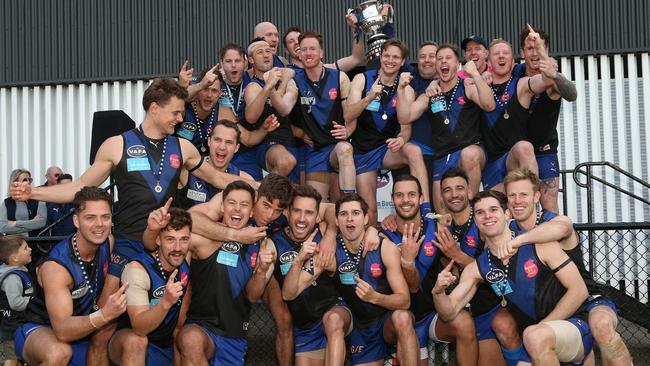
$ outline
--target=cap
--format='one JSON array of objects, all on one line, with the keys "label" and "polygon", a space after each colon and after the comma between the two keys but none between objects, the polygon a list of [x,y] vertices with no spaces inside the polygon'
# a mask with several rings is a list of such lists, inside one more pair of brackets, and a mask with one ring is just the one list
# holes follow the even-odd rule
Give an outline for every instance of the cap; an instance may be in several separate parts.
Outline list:
[{"label": "cap", "polygon": [[461,49],[466,50],[466,46],[468,42],[473,41],[482,45],[487,49],[488,45],[486,41],[481,37],[477,35],[471,35],[467,37],[461,42]]}]

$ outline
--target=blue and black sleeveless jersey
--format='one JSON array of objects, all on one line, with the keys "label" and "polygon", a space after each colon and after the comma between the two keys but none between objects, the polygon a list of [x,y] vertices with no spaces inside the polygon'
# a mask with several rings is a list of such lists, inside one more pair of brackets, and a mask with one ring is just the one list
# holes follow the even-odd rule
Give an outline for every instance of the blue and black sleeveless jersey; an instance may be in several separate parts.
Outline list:
[{"label": "blue and black sleeveless jersey", "polygon": [[193,259],[190,266],[192,277],[192,298],[187,317],[188,323],[199,323],[215,333],[227,337],[245,337],[248,326],[251,305],[246,295],[246,286],[253,273],[259,249],[259,243],[249,245],[233,242],[226,242],[206,259]]},{"label": "blue and black sleeveless jersey", "polygon": [[[510,258],[507,274],[507,279],[512,292],[505,295],[507,302],[507,308],[516,320],[521,331],[526,327],[537,323],[551,312],[564,294],[566,290],[554,274],[553,270],[549,268],[539,259],[534,244],[527,244],[520,247],[515,255]],[[497,282],[506,278],[506,269],[501,260],[486,250],[477,259],[478,268],[483,280],[493,288],[497,288]]]},{"label": "blue and black sleeveless jersey", "polygon": [[[433,243],[437,229],[436,220],[422,216],[422,230],[424,234],[424,240],[415,259],[415,266],[418,272],[420,281],[418,293],[410,293],[411,301],[410,309],[417,320],[422,319],[434,310],[433,298],[431,292],[437,279],[437,276],[440,271],[440,255],[438,249]],[[393,242],[400,247],[402,240],[402,233],[382,229],[381,231]]]},{"label": "blue and black sleeveless jersey", "polygon": [[329,133],[333,128],[333,120],[340,124],[345,124],[341,100],[340,79],[340,71],[324,67],[323,66],[321,78],[317,81],[310,80],[303,69],[296,68],[294,79],[298,88],[298,100],[296,104],[300,106],[300,110],[302,119],[301,127],[314,142],[314,148],[318,149],[339,142]]},{"label": "blue and black sleeveless jersey", "polygon": [[[355,153],[365,153],[385,144],[387,139],[396,137],[399,133],[400,129],[396,113],[396,86],[399,81],[399,76],[396,76],[395,87],[391,86],[385,86],[380,98],[370,103],[357,119],[357,126],[352,136],[352,142]],[[362,99],[367,95],[378,76],[378,70],[369,70],[364,72],[365,80],[365,85],[361,97]],[[382,119],[385,114],[387,119]]]},{"label": "blue and black sleeveless jersey", "polygon": [[[267,135],[264,140],[264,143],[271,144],[280,144],[286,146],[293,146],[293,135],[289,119],[287,117],[283,117],[270,105],[270,99],[267,99],[262,113],[256,122],[253,124],[246,122],[241,123],[242,126],[248,130],[252,131],[261,128],[265,120],[269,115],[274,114],[277,118],[281,126]],[[254,75],[250,82],[257,84],[264,89],[265,82]],[[239,151],[240,153],[251,150],[242,144],[241,143]]]},{"label": "blue and black sleeveless jersey", "polygon": [[[412,131],[411,136],[411,140],[426,146],[432,149],[434,145],[433,142],[434,135],[432,126],[425,114],[423,114],[411,124]],[[419,73],[417,68],[417,64],[412,65],[406,65],[403,71],[412,73],[413,77],[409,85],[414,89],[416,98],[424,92],[433,79],[424,79]]]},{"label": "blue and black sleeveless jersey", "polygon": [[[47,261],[53,261],[64,267],[72,278],[73,285],[70,291],[72,299],[73,309],[72,316],[85,316],[97,310],[93,308],[102,291],[110,257],[110,247],[108,239],[99,246],[93,262],[83,262],[88,280],[87,282],[72,248],[72,237],[68,237],[54,246],[49,254],[39,265]],[[50,324],[49,316],[46,308],[44,291],[37,281],[33,281],[34,296],[30,301],[25,312],[25,317],[31,322],[41,324]]]},{"label": "blue and black sleeveless jersey", "polygon": [[[218,105],[230,108],[236,116],[240,123],[246,120],[244,115],[245,109],[244,90],[250,80],[247,81],[242,79],[242,82],[238,85],[232,85],[222,82],[221,87],[221,95],[218,101]],[[245,71],[243,75],[247,75]]]},{"label": "blue and black sleeveless jersey", "polygon": [[382,318],[388,310],[382,307],[365,302],[358,298],[355,292],[356,286],[354,275],[358,273],[359,277],[365,281],[370,285],[379,293],[388,295],[393,293],[386,276],[386,269],[381,256],[382,238],[380,238],[380,244],[377,250],[367,252],[365,259],[360,257],[358,271],[353,256],[356,257],[357,253],[349,253],[346,255],[347,250],[340,236],[337,240],[336,255],[336,261],[337,271],[335,275],[339,293],[341,297],[349,307],[354,317],[354,321],[355,327],[366,328]]},{"label": "blue and black sleeveless jersey", "polygon": [[479,106],[466,96],[464,83],[459,77],[456,86],[450,90],[440,95],[429,98],[429,102],[423,116],[426,116],[432,130],[431,140],[435,159],[438,159],[472,144],[477,144],[480,140],[480,130],[482,111]]},{"label": "blue and black sleeveless jersey", "polygon": [[[190,268],[184,260],[182,264],[178,269],[176,282],[180,281],[184,279],[186,284],[183,287],[183,292],[176,304],[170,308],[162,322],[158,327],[147,335],[149,343],[158,345],[164,347],[173,344],[173,333],[177,325],[182,302],[186,293],[189,282]],[[138,256],[132,260],[141,264],[146,270],[150,280],[150,288],[148,292],[150,307],[155,306],[165,294],[165,288],[167,281],[161,274],[156,261],[149,252]],[[164,273],[166,277],[170,276],[173,271]]]},{"label": "blue and black sleeveless jersey", "polygon": [[[150,212],[162,206],[170,196],[174,196],[176,192],[181,170],[184,163],[179,141],[177,136],[168,136],[162,141],[158,142],[158,149],[154,149],[152,145],[140,130],[134,129],[122,134],[124,146],[121,159],[113,173],[119,194],[120,209],[115,213],[114,221],[115,225],[114,232],[115,236],[142,241],[141,237],[147,225],[147,219]],[[162,172],[160,174],[161,158],[164,141],[166,144],[164,160],[162,164]],[[155,189],[158,183],[158,178],[161,191],[156,193]]]},{"label": "blue and black sleeveless jersey", "polygon": [[[322,274],[312,286],[308,287],[293,300],[286,302],[291,313],[294,327],[304,329],[308,329],[321,321],[324,313],[337,303],[338,299],[338,292],[332,278],[326,274]],[[294,260],[301,248],[301,243],[296,243],[288,236],[284,230],[281,230],[272,235],[271,238],[275,244],[277,253],[277,259],[274,271],[274,275],[280,286],[283,286],[284,279],[288,273]],[[318,244],[322,237],[319,231],[313,240]]]},{"label": "blue and black sleeveless jersey", "polygon": [[[564,251],[576,265],[585,283],[590,295],[604,295],[603,286],[593,279],[590,273],[586,269],[583,253],[579,243],[574,248]],[[538,212],[537,213],[537,220],[535,226],[551,220],[558,216],[559,214],[551,211],[543,210]],[[516,220],[512,220],[509,225],[511,230],[518,236],[526,232],[527,231],[519,226]]]},{"label": "blue and black sleeveless jersey", "polygon": [[[0,341],[12,339],[14,331],[20,323],[26,322],[25,311],[18,311],[11,308],[10,304],[5,292],[0,290]],[[5,272],[0,280],[0,288],[7,277],[15,275],[20,279],[23,290],[21,296],[25,297],[32,296],[34,291],[29,273],[25,270],[22,270],[17,267],[17,268]]]},{"label": "blue and black sleeveless jersey", "polygon": [[[213,197],[223,190],[213,186],[201,179],[189,173],[188,181],[184,187],[178,190],[174,199],[174,206],[187,209],[197,204],[208,202]],[[225,172],[234,175],[239,175],[241,170],[233,164],[231,162]]]},{"label": "blue and black sleeveless jersey", "polygon": [[207,144],[208,136],[213,128],[215,123],[218,119],[218,111],[219,107],[216,102],[206,120],[199,119],[191,102],[187,102],[185,105],[184,121],[176,125],[175,130],[175,135],[188,140],[193,144],[202,155],[207,155],[209,151]]},{"label": "blue and black sleeveless jersey", "polygon": [[495,110],[488,112],[483,112],[482,117],[481,129],[482,141],[486,149],[489,162],[497,159],[504,154],[508,152],[515,143],[522,140],[526,140],[527,132],[527,125],[530,114],[528,109],[524,109],[519,102],[517,94],[517,85],[521,78],[513,76],[509,83],[498,85],[493,85],[493,89],[497,97]]}]

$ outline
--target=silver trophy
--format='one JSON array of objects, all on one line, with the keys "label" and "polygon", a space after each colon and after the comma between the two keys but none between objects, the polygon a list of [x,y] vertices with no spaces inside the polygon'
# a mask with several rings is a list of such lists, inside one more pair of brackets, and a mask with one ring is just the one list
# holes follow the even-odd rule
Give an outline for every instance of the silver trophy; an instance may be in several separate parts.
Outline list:
[{"label": "silver trophy", "polygon": [[382,9],[384,5],[382,0],[369,0],[361,3],[353,10],[348,11],[354,13],[357,18],[357,26],[368,36],[367,41],[367,51],[366,56],[369,61],[380,56],[382,46],[389,37],[383,33],[383,28],[389,20],[387,16],[382,15]]}]

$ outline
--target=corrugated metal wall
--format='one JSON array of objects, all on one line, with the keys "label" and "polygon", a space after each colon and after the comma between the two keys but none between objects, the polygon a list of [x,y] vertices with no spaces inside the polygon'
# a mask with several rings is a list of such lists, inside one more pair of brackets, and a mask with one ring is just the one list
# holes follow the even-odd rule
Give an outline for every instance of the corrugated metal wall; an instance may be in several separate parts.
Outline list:
[{"label": "corrugated metal wall", "polygon": [[[0,3],[0,19],[3,31],[0,37],[0,86],[59,84],[95,81],[138,79],[175,74],[186,57],[199,69],[216,63],[218,48],[229,40],[245,44],[251,39],[254,24],[264,20],[275,22],[281,32],[292,24],[304,29],[318,30],[325,34],[326,59],[332,60],[348,54],[350,46],[350,31],[343,21],[345,10],[361,1],[340,0],[224,1],[200,0],[19,0]],[[502,37],[515,42],[520,29],[528,22],[545,29],[552,35],[551,52],[560,55],[573,55],[650,51],[649,21],[650,17],[650,3],[644,0],[548,0],[544,1],[522,0],[395,0],[397,34],[414,48],[422,41],[429,39],[441,42],[458,42],[467,35],[477,32],[487,39]]]}]

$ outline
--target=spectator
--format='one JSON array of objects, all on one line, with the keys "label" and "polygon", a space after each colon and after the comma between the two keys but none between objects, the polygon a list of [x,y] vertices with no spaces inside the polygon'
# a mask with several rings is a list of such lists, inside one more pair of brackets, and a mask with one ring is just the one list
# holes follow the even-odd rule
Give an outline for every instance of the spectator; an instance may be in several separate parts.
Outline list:
[{"label": "spectator", "polygon": [[57,184],[58,179],[63,173],[61,168],[57,166],[50,166],[46,171],[45,175],[46,181],[43,185],[44,186],[52,186]]},{"label": "spectator", "polygon": [[[70,203],[60,204],[62,203],[54,203],[46,202],[47,210],[47,225],[48,227],[62,218],[67,215],[67,217],[55,225],[50,230],[50,236],[66,236],[72,234],[76,229],[73,223],[72,216],[68,214],[73,210],[73,205]],[[72,176],[67,173],[58,175],[56,184],[66,184],[72,182]]]},{"label": "spectator", "polygon": [[[19,202],[8,196],[0,205],[0,232],[7,234],[20,234],[24,236],[34,236],[38,234],[38,230],[45,226],[47,219],[47,209],[45,203],[34,200],[28,200],[25,202]],[[27,182],[31,184],[33,180],[29,171],[24,169],[16,169],[12,171],[9,179],[10,185],[15,182]]]}]

